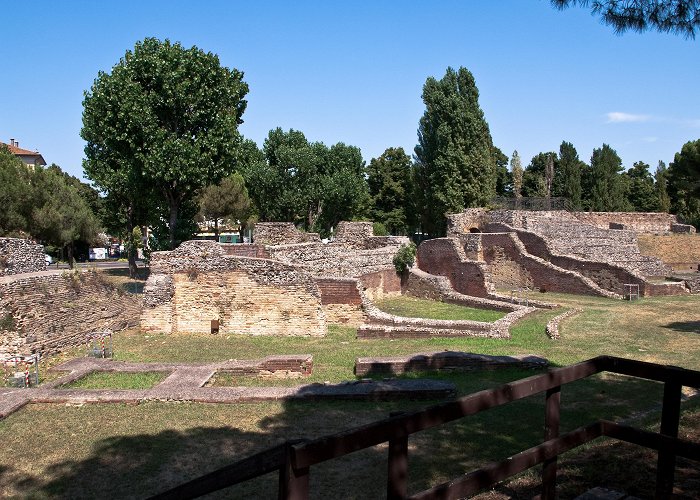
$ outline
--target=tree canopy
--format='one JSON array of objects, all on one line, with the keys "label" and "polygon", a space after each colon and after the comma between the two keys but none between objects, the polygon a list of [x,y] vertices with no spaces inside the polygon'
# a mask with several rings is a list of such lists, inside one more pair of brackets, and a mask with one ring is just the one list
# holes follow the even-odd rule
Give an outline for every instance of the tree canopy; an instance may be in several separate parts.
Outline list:
[{"label": "tree canopy", "polygon": [[640,32],[652,29],[662,32],[667,32],[680,34],[693,39],[700,26],[700,0],[550,0],[556,8],[562,9],[573,6],[590,7],[593,15],[600,15],[604,23],[610,25],[618,34],[629,30]]},{"label": "tree canopy", "polygon": [[675,154],[674,160],[668,169],[667,176],[673,211],[681,216],[683,220],[700,228],[700,139],[685,143],[680,152]]},{"label": "tree canopy", "polygon": [[377,158],[372,159],[368,167],[368,183],[372,204],[372,219],[376,222],[383,224],[390,234],[405,235],[412,229],[415,221],[412,208],[413,202],[413,186],[411,158],[400,148],[388,148]]},{"label": "tree canopy", "polygon": [[299,225],[306,230],[315,230],[325,234],[341,220],[350,220],[366,215],[369,208],[369,197],[365,175],[365,166],[359,148],[341,143],[328,147],[320,142],[309,142],[301,131],[277,128],[270,131],[265,141],[262,153],[251,143],[246,144],[245,160],[241,162],[241,170],[260,221],[289,221]]},{"label": "tree canopy", "polygon": [[428,78],[423,88],[422,98],[426,108],[419,122],[418,141],[415,151],[417,179],[422,196],[421,200],[423,216],[422,223],[424,232],[434,235],[444,234],[446,226],[445,214],[460,211],[467,207],[484,205],[493,198],[496,190],[496,170],[495,153],[489,128],[478,102],[479,93],[473,75],[465,68],[461,67],[456,71],[449,67],[442,79]]},{"label": "tree canopy", "polygon": [[84,99],[83,125],[81,136],[86,142],[84,168],[87,176],[131,218],[127,233],[136,225],[162,220],[166,220],[170,249],[176,246],[181,207],[192,204],[198,190],[234,172],[236,155],[240,140],[237,129],[246,106],[245,96],[249,90],[240,71],[222,67],[217,56],[194,47],[188,49],[177,43],[147,38],[125,54],[109,73],[100,72]]}]

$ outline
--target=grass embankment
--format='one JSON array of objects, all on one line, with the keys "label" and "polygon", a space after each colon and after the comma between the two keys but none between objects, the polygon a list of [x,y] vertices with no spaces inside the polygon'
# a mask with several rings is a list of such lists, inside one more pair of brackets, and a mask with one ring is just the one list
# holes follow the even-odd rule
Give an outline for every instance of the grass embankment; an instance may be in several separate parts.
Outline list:
[{"label": "grass embankment", "polygon": [[[232,405],[149,402],[138,405],[87,405],[80,407],[34,404],[0,422],[0,496],[55,497],[146,496],[232,462],[288,438],[320,436],[385,417],[392,411],[422,408],[429,402],[360,403],[344,402],[273,402]],[[632,303],[598,298],[546,294],[541,298],[571,307],[582,307],[585,311],[561,324],[561,340],[551,341],[544,334],[545,321],[564,310],[539,312],[521,321],[511,329],[512,339],[459,339],[357,340],[352,328],[331,327],[326,338],[289,338],[195,335],[145,335],[135,331],[117,334],[114,341],[115,359],[135,361],[202,361],[259,358],[269,354],[308,353],[314,355],[314,374],[304,381],[337,381],[351,379],[354,359],[360,356],[382,356],[449,349],[504,355],[533,353],[548,357],[555,365],[565,365],[604,353],[694,368],[700,366],[700,330],[697,315],[700,297],[651,298]],[[409,492],[415,492],[541,442],[544,397],[533,397],[410,437],[409,446]],[[659,384],[603,374],[562,388],[562,433],[597,418],[628,419],[634,415],[645,415],[633,423],[655,429],[662,389]],[[562,461],[561,498],[570,498],[592,486],[608,486],[642,497],[654,495],[641,471],[654,469],[655,457],[637,456],[637,448],[624,448],[606,441],[568,455]],[[378,446],[311,469],[312,497],[373,498],[385,496],[386,446]],[[461,395],[533,374],[510,370],[462,374],[447,371],[429,376],[454,381]],[[276,496],[276,478],[268,476],[213,497],[268,498]],[[685,406],[681,435],[699,440],[700,409],[695,401]],[[526,474],[490,494],[497,496],[513,491],[527,495],[536,475]],[[682,464],[676,482],[690,498],[698,473],[698,469]],[[299,384],[300,380],[263,382]]]}]

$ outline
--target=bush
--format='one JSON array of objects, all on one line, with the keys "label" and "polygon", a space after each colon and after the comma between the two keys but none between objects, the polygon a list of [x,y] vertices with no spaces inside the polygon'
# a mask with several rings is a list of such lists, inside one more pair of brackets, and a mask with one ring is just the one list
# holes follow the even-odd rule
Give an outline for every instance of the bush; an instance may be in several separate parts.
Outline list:
[{"label": "bush", "polygon": [[376,236],[387,236],[390,234],[389,233],[386,227],[383,223],[379,222],[374,222],[373,225],[373,235]]},{"label": "bush", "polygon": [[408,245],[402,245],[397,252],[393,259],[393,263],[397,272],[402,273],[406,270],[410,268],[414,264],[416,255],[416,245],[412,243]]}]

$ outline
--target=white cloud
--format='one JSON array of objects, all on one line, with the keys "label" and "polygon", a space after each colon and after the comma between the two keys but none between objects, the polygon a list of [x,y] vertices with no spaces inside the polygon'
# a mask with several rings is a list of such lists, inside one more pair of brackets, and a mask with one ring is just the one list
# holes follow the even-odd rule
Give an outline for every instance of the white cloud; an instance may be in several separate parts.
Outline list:
[{"label": "white cloud", "polygon": [[646,122],[653,118],[649,115],[627,113],[621,112],[610,112],[606,114],[607,118],[607,123],[614,123],[637,122]]}]

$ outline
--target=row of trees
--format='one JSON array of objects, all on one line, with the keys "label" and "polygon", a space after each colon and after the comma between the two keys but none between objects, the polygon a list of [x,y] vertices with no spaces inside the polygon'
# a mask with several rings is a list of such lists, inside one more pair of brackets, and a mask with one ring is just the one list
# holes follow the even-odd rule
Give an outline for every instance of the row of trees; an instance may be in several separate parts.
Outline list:
[{"label": "row of trees", "polygon": [[516,152],[510,160],[494,144],[478,101],[479,93],[473,76],[466,68],[448,69],[443,79],[428,78],[423,88],[424,113],[418,127],[418,142],[412,159],[402,148],[389,148],[366,166],[358,148],[341,142],[330,146],[308,140],[300,130],[271,129],[261,149],[237,131],[246,107],[247,86],[240,71],[222,67],[214,54],[148,38],[126,53],[109,74],[101,72],[85,96],[82,135],[86,141],[84,170],[102,192],[111,211],[102,219],[109,232],[125,236],[135,271],[134,252],[140,237],[139,226],[152,227],[154,249],[172,248],[195,233],[197,213],[217,220],[228,218],[242,221],[291,221],[303,229],[328,234],[339,221],[372,218],[394,234],[408,234],[418,230],[432,236],[444,235],[447,213],[487,204],[496,196],[565,196],[572,208],[600,210],[674,210],[692,222],[697,220],[697,192],[687,185],[689,174],[698,170],[695,146],[686,145],[669,169],[660,164],[653,179],[646,164],[637,163],[626,173],[618,154],[606,144],[594,151],[589,165],[580,160],[573,145],[563,141],[559,152],[539,153],[524,170]]},{"label": "row of trees", "polygon": [[76,245],[88,245],[97,241],[101,228],[98,215],[101,211],[101,201],[97,192],[77,179],[65,173],[56,165],[45,168],[38,166],[30,169],[18,159],[5,147],[0,147],[0,236],[30,237],[56,249],[64,251],[69,264],[73,265]]}]

